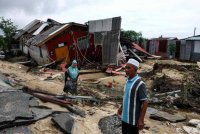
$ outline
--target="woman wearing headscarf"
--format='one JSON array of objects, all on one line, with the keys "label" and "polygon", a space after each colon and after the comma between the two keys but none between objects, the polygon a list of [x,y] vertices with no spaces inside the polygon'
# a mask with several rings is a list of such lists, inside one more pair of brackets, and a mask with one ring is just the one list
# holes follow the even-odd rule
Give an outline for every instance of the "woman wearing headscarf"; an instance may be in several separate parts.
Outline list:
[{"label": "woman wearing headscarf", "polygon": [[65,92],[76,93],[77,83],[78,78],[79,74],[79,71],[77,65],[77,61],[75,60],[73,60],[71,66],[69,67],[68,68],[65,72],[65,83],[64,90]]}]

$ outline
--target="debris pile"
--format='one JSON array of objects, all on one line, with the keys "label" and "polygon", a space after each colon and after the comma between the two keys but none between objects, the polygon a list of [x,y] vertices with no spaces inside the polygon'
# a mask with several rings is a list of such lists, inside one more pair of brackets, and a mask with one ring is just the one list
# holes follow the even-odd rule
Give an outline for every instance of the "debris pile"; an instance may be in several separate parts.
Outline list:
[{"label": "debris pile", "polygon": [[100,128],[102,133],[105,134],[121,134],[122,132],[121,123],[121,119],[115,114],[116,115],[109,116],[101,119],[98,124],[99,124],[99,128]]},{"label": "debris pile", "polygon": [[0,120],[0,130],[11,127],[15,126],[24,125],[30,124],[40,119],[50,116],[55,111],[48,109],[41,109],[36,107],[32,107],[33,102],[34,103],[36,104],[33,99],[33,96],[30,95],[17,90],[15,91],[11,91],[11,93],[8,89],[8,91],[5,91],[0,94],[1,107],[0,112],[1,117]]},{"label": "debris pile", "polygon": [[[176,106],[179,108],[183,108],[187,109],[192,107],[194,108],[190,110],[196,109],[197,112],[199,108],[200,108],[198,104],[200,103],[200,93],[199,95],[200,89],[199,85],[200,77],[200,72],[197,66],[192,64],[185,64],[181,65],[175,64],[170,64],[156,63],[154,66],[153,74],[150,78],[146,79],[144,78],[146,81],[151,80],[155,81],[154,82],[150,90],[151,92],[150,103],[155,104],[155,103],[159,104],[163,106]],[[169,69],[174,70],[171,74]],[[177,72],[176,75],[172,73]]]}]

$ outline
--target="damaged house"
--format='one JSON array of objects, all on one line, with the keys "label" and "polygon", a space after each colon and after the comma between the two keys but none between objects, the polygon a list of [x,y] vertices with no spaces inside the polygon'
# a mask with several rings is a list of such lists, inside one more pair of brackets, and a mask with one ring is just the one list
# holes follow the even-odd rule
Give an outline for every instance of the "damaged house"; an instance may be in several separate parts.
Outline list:
[{"label": "damaged house", "polygon": [[180,51],[180,59],[183,60],[199,61],[200,61],[200,35],[196,35],[198,36],[187,37],[189,38],[183,39],[181,40]]},{"label": "damaged house", "polygon": [[93,57],[94,53],[94,44],[90,41],[92,37],[88,33],[88,27],[89,26],[76,23],[70,23],[62,24],[55,21],[51,19],[48,19],[47,22],[43,22],[36,20],[35,20],[29,24],[24,28],[22,28],[26,30],[23,30],[15,35],[15,39],[20,39],[20,43],[21,49],[24,53],[28,55],[33,59],[40,65],[46,64],[51,62],[54,61],[63,60],[68,63],[72,60],[75,59],[79,61],[83,61],[84,58],[90,56],[88,57]]},{"label": "damaged house", "polygon": [[161,56],[165,58],[169,58],[171,57],[175,58],[179,58],[180,54],[179,51],[180,53],[180,42],[177,38],[173,37],[168,38],[158,37],[160,38],[156,38],[150,39],[147,43],[147,44],[146,48],[149,53],[155,55]]},{"label": "damaged house", "polygon": [[66,23],[68,24],[56,25],[54,26],[49,29],[41,34],[39,34],[28,41],[29,51],[30,55],[37,63],[41,65],[44,64],[54,61],[59,60],[64,60],[68,63],[69,63],[71,59],[75,59],[80,60],[78,59],[82,60],[84,55],[80,56],[88,47],[89,46],[88,37],[87,26],[85,25],[74,23]]}]

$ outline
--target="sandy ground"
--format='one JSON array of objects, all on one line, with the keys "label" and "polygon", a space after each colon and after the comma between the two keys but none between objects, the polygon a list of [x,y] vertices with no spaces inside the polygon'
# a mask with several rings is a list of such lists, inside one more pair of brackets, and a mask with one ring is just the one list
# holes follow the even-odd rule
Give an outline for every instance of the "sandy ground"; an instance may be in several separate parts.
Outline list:
[{"label": "sandy ground", "polygon": [[59,94],[62,93],[63,87],[64,84],[62,82],[58,81],[54,81],[48,80],[50,81],[43,81],[39,79],[42,78],[46,77],[46,75],[36,74],[28,72],[27,74],[28,67],[19,64],[15,64],[4,61],[0,61],[0,72],[4,74],[8,74],[14,78],[20,84],[24,86],[26,86],[32,89],[37,89],[47,91],[51,93],[55,93]]},{"label": "sandy ground", "polygon": [[[49,75],[28,72],[27,74],[28,67],[18,64],[11,63],[4,61],[0,61],[0,71],[1,73],[10,75],[13,78],[18,81],[19,84],[26,86],[32,89],[38,89],[47,91],[56,94],[63,94],[63,82],[57,79],[45,81],[39,80]],[[104,117],[115,114],[118,108],[115,103],[110,103],[100,107],[93,107],[78,105],[85,110],[87,114],[86,118],[82,118],[78,116],[73,116],[76,120],[76,125],[73,131],[74,134],[101,134],[98,124],[99,120]],[[141,131],[141,134],[155,134],[153,133],[162,134],[178,134],[175,129],[184,124],[172,124],[168,122],[163,122],[152,120],[150,119],[148,113],[145,118],[145,124],[151,128]],[[47,118],[39,121],[29,126],[33,133],[34,134],[62,134],[59,128],[53,125],[53,123],[51,120],[51,116]],[[107,79],[103,80],[99,83],[106,85],[109,82],[113,82],[115,86],[119,89],[123,90],[123,85],[125,81],[124,76],[114,76]],[[96,73],[98,74],[81,75],[80,78],[91,79],[95,79],[99,78],[108,77],[107,75],[100,73]],[[171,70],[163,70],[168,76],[178,79],[180,79],[184,76],[175,71]],[[51,103],[45,103],[40,101],[40,105],[44,105],[56,110],[63,111],[67,111],[67,109]],[[151,65],[153,65],[153,61],[149,61],[148,64],[144,64],[146,70],[151,69]],[[140,68],[143,69],[145,68]]]}]

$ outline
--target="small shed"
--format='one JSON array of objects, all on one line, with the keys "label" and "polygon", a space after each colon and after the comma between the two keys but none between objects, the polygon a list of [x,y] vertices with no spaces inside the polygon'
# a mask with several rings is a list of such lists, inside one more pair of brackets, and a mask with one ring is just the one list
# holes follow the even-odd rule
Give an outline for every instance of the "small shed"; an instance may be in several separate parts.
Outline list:
[{"label": "small shed", "polygon": [[186,38],[181,40],[180,51],[180,59],[183,60],[196,61],[200,61],[200,35],[196,35],[198,36],[194,36]]}]

